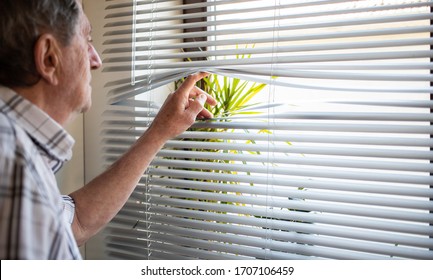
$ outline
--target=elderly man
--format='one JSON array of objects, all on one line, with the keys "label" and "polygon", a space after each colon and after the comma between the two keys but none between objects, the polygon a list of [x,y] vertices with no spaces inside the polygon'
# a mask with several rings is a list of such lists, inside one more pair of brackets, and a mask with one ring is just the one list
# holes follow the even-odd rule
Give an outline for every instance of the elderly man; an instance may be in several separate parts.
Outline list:
[{"label": "elderly man", "polygon": [[101,61],[91,42],[91,26],[82,9],[81,0],[0,0],[0,220],[0,259],[80,259],[78,246],[95,234],[114,217],[126,201],[154,156],[167,140],[180,134],[190,126],[196,118],[208,118],[212,115],[202,107],[205,102],[215,105],[215,100],[194,85],[207,74],[201,73],[189,76],[178,90],[169,96],[151,126],[123,156],[102,174],[69,196],[62,196],[57,187],[54,174],[71,155],[73,140],[62,127],[77,115],[88,110],[91,105],[91,70],[101,68]]}]

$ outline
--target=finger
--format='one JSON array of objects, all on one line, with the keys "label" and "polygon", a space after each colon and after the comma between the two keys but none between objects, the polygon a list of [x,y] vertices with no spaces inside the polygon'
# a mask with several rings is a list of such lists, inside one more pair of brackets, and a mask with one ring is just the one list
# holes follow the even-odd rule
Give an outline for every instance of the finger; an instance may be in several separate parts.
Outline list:
[{"label": "finger", "polygon": [[205,94],[201,94],[194,100],[190,100],[188,108],[186,110],[190,113],[200,118],[212,118],[213,116],[210,112],[205,109],[204,108],[204,104],[206,101],[206,96]]},{"label": "finger", "polygon": [[204,108],[197,116],[198,119],[209,119],[213,118],[213,114],[211,112]]},{"label": "finger", "polygon": [[196,86],[191,92],[190,94],[190,98],[192,97],[196,97],[202,94],[204,94],[206,97],[206,103],[212,106],[216,106],[217,105],[217,101],[209,94],[203,90]]},{"label": "finger", "polygon": [[209,73],[204,72],[200,72],[188,76],[186,79],[178,89],[176,92],[184,95],[184,97],[188,97],[191,91],[195,86],[196,83],[203,78],[209,75]]}]

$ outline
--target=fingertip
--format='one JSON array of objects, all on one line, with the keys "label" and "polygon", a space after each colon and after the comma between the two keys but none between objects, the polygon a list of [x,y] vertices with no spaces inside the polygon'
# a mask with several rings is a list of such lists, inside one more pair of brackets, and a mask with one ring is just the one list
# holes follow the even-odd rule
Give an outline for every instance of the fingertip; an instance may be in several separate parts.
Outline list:
[{"label": "fingertip", "polygon": [[201,79],[206,77],[210,75],[210,73],[209,72],[201,71],[199,72],[197,72],[189,75],[189,77],[191,76],[194,80],[199,81]]},{"label": "fingertip", "polygon": [[203,106],[207,99],[207,96],[205,94],[201,94],[196,98],[199,103]]}]

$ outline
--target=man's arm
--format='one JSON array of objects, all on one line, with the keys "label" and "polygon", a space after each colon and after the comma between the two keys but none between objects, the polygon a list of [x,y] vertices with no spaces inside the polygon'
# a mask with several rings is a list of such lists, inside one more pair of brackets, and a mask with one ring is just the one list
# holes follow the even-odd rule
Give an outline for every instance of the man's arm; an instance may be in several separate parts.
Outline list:
[{"label": "man's arm", "polygon": [[169,95],[157,116],[149,128],[124,155],[105,171],[82,188],[72,193],[71,197],[75,200],[75,215],[72,227],[77,243],[81,245],[108,223],[118,212],[123,206],[135,188],[142,175],[159,150],[163,147],[166,141],[182,133],[192,125],[196,118],[209,118],[213,115],[203,108],[205,101],[212,105],[216,105],[216,101],[211,97],[195,86],[196,82],[205,77],[207,73],[200,73],[189,76],[177,91]]}]

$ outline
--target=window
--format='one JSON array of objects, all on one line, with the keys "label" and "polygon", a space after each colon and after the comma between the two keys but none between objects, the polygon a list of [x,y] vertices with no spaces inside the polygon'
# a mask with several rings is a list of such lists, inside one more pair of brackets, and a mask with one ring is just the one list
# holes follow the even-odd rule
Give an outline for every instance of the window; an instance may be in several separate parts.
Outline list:
[{"label": "window", "polygon": [[203,1],[136,0],[131,2],[107,1],[107,48],[104,54],[105,71],[112,71],[129,77],[108,83],[112,107],[107,113],[106,156],[108,164],[126,150],[151,122],[167,93],[173,91],[180,79],[195,71],[207,71],[214,74],[200,86],[221,98],[214,120],[199,121],[188,131],[167,143],[145,174],[128,202],[107,229],[107,252],[111,258],[144,259],[433,259],[433,237],[432,140],[431,62],[432,2],[424,0],[306,1],[221,0]]}]

